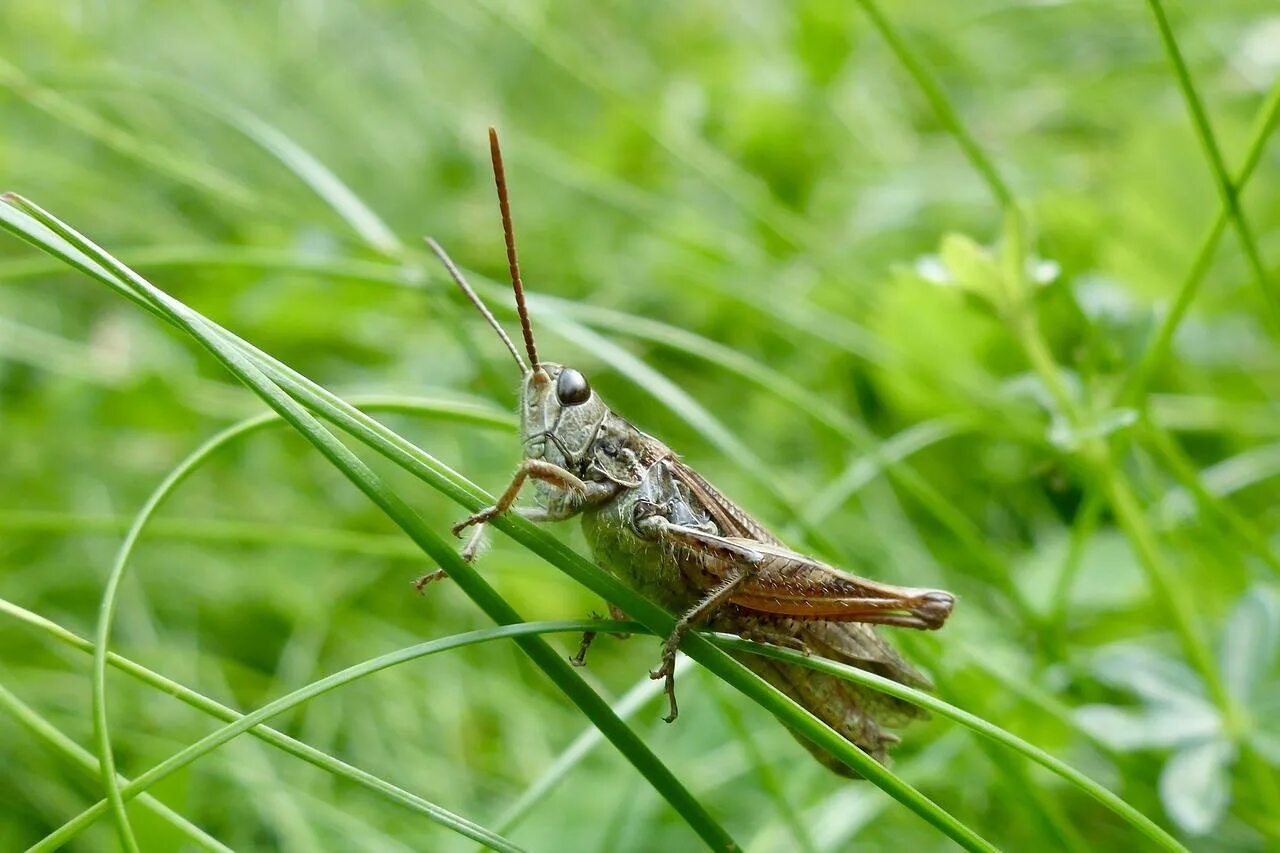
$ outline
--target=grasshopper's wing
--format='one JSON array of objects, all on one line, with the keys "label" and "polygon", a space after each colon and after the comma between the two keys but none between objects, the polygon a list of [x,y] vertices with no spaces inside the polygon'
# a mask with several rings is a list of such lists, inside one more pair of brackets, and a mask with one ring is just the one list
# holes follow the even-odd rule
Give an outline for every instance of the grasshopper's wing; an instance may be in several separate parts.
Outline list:
[{"label": "grasshopper's wing", "polygon": [[886,585],[855,576],[781,546],[743,537],[725,537],[700,529],[665,522],[661,536],[694,552],[698,571],[718,582],[734,584],[727,600],[740,608],[760,614],[837,622],[859,622],[925,629],[938,629],[949,614],[955,598],[945,591]]},{"label": "grasshopper's wing", "polygon": [[[859,667],[907,685],[923,689],[932,689],[929,680],[907,663],[895,649],[879,636],[872,624],[892,624],[918,628],[938,627],[950,612],[952,597],[939,591],[883,586],[851,575],[781,548],[756,544],[766,555],[762,568],[744,583],[742,595],[730,600],[744,610],[777,620],[778,629],[817,655]],[[847,704],[886,725],[897,726],[924,714],[917,707],[875,691],[846,684]],[[884,601],[885,611],[875,610],[878,601]]]},{"label": "grasshopper's wing", "polygon": [[763,544],[782,546],[782,542],[763,525],[726,497],[694,470],[674,457],[663,460],[676,479],[686,487],[694,499],[701,504],[715,522],[722,536],[740,538]]},{"label": "grasshopper's wing", "polygon": [[[862,623],[840,623],[825,621],[805,621],[795,624],[796,635],[814,654],[864,669],[918,689],[931,690],[933,686],[929,679],[905,661],[897,651],[881,639],[870,625]],[[925,712],[913,705],[907,705],[875,690],[876,696],[888,701],[895,708],[906,711],[906,718],[923,716]],[[893,726],[900,723],[888,722]]]},{"label": "grasshopper's wing", "polygon": [[[927,678],[909,665],[893,647],[881,639],[871,624],[840,619],[839,615],[827,615],[838,608],[840,599],[863,594],[868,586],[882,587],[789,550],[763,525],[733,503],[696,472],[673,457],[666,461],[675,475],[703,505],[727,539],[763,554],[767,564],[743,585],[742,596],[730,600],[753,615],[770,631],[797,640],[815,654],[868,670],[908,685],[924,689],[933,687]],[[858,705],[861,713],[872,715],[893,727],[925,714],[919,708],[875,691],[865,690],[844,682],[849,695],[841,704]],[[793,690],[804,691],[804,675],[786,666],[781,674],[794,676]],[[819,607],[806,607],[802,601],[826,598]],[[713,572],[718,561],[708,561]]]}]

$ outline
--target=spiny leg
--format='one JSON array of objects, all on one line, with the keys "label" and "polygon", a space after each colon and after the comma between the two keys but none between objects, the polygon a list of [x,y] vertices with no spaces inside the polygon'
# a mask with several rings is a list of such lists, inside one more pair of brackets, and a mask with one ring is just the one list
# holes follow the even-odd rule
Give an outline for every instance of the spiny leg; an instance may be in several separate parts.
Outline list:
[{"label": "spiny leg", "polygon": [[683,614],[664,643],[660,666],[649,674],[652,679],[665,679],[665,689],[670,703],[670,712],[665,721],[671,723],[678,717],[678,707],[675,695],[674,670],[676,653],[682,640],[694,626],[715,612],[732,598],[744,582],[752,576],[755,566],[763,558],[760,553],[748,547],[704,531],[673,524],[663,516],[655,515],[638,520],[637,526],[643,535],[683,546],[703,555],[725,561],[729,567],[724,580],[710,590],[700,602]]},{"label": "spiny leg", "polygon": [[525,459],[520,464],[507,488],[499,497],[496,503],[472,515],[452,527],[452,533],[456,536],[460,536],[462,530],[469,526],[482,524],[510,509],[526,480],[530,477],[549,483],[563,490],[575,492],[584,499],[588,493],[588,485],[571,472],[552,463],[538,459]]},{"label": "spiny leg", "polygon": [[438,569],[425,574],[416,579],[413,583],[414,588],[419,594],[423,594],[424,588],[430,583],[447,578],[447,573],[442,569]]},{"label": "spiny leg", "polygon": [[[580,641],[580,645],[578,650],[574,656],[569,659],[571,664],[578,667],[585,666],[587,653],[590,647],[596,638],[598,633],[594,630],[588,630],[583,633]],[[598,620],[602,618],[598,613],[593,610],[589,615],[591,619]]]},{"label": "spiny leg", "polygon": [[[587,484],[570,472],[545,460],[524,459],[518,468],[511,482],[495,504],[470,516],[450,529],[456,537],[468,526],[475,526],[474,530],[460,554],[465,562],[472,562],[482,542],[486,522],[510,509],[529,476],[551,484],[570,494],[570,499],[559,501],[556,509],[530,508],[517,510],[521,515],[534,521],[556,521],[571,517],[577,513],[586,501],[600,499],[600,485],[595,483]],[[414,585],[420,593],[425,584],[445,577],[441,569],[418,578]]]},{"label": "spiny leg", "polygon": [[[544,460],[525,459],[518,468],[511,482],[495,504],[469,517],[452,528],[453,535],[461,535],[462,530],[469,526],[475,528],[461,552],[462,559],[468,563],[473,561],[482,543],[486,522],[499,514],[510,510],[525,481],[531,477],[558,487],[546,507],[515,508],[514,512],[531,521],[540,522],[561,521],[577,515],[584,506],[600,502],[613,496],[617,488],[614,483],[584,482],[569,471]],[[438,569],[416,579],[413,585],[420,594],[426,585],[448,577],[444,570]]]},{"label": "spiny leg", "polygon": [[675,692],[674,678],[676,654],[680,644],[691,629],[730,600],[737,589],[747,578],[748,571],[740,571],[716,586],[700,602],[685,613],[677,622],[672,632],[664,642],[660,666],[649,673],[651,679],[665,679],[665,691],[668,697],[670,710],[669,715],[663,718],[668,723],[674,722],[679,713]]},{"label": "spiny leg", "polygon": [[[462,559],[468,563],[472,561],[481,543],[484,524],[477,525],[461,552]],[[437,569],[433,571],[423,575],[414,581],[413,585],[416,591],[422,594],[425,586],[433,582],[445,579],[449,576],[443,569]]]},{"label": "spiny leg", "polygon": [[[584,666],[587,652],[598,635],[598,631],[590,630],[583,633],[578,651],[569,661],[575,666]],[[626,621],[629,617],[619,608],[610,602],[608,606],[610,618],[619,621]],[[610,635],[617,639],[629,639],[632,635],[628,633],[614,633]],[[593,610],[590,614],[591,619],[604,619],[597,613]]]},{"label": "spiny leg", "polygon": [[485,528],[484,524],[477,524],[475,528],[461,552],[460,555],[464,562],[469,563],[473,561],[482,541]]}]

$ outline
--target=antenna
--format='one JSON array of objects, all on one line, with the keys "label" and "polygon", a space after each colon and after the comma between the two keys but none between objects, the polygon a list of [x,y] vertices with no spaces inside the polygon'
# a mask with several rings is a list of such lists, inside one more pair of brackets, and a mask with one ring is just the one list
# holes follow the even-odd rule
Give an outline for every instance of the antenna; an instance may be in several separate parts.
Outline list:
[{"label": "antenna", "polygon": [[523,374],[530,371],[525,364],[513,342],[478,295],[470,286],[461,272],[441,246],[432,237],[425,237],[425,241],[446,268],[452,278],[462,291],[495,330],[513,356]]},{"label": "antenna", "polygon": [[538,372],[540,367],[526,305],[522,281],[520,275],[503,162],[496,129],[490,126],[489,135],[492,162],[505,239],[509,269],[526,349],[534,372]]}]

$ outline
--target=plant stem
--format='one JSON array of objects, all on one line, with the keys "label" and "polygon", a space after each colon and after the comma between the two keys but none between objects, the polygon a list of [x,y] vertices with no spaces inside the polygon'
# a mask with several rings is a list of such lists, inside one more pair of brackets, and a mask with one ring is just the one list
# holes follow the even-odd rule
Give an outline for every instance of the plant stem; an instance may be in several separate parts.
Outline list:
[{"label": "plant stem", "polygon": [[1280,300],[1271,287],[1254,238],[1239,203],[1238,190],[1229,177],[1222,154],[1203,104],[1196,90],[1171,28],[1161,0],[1147,0],[1157,26],[1163,47],[1173,68],[1199,140],[1209,161],[1217,189],[1226,211],[1237,232],[1255,281],[1261,292],[1270,312],[1269,317],[1273,324],[1280,324]]}]

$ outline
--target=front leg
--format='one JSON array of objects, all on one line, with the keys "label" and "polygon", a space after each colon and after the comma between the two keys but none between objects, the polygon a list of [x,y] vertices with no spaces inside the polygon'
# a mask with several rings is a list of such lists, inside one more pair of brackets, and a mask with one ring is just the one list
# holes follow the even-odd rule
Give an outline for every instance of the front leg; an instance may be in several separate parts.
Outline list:
[{"label": "front leg", "polygon": [[585,499],[588,493],[588,486],[573,473],[559,466],[541,459],[524,459],[516,470],[511,482],[495,504],[470,516],[454,526],[451,531],[456,536],[460,536],[462,530],[469,526],[483,524],[510,509],[526,480],[530,477],[546,482],[558,488],[576,493],[581,499]]},{"label": "front leg", "polygon": [[[530,477],[549,483],[561,490],[563,497],[554,500],[549,508],[536,507],[517,509],[521,516],[536,522],[565,520],[577,514],[583,506],[603,500],[613,494],[612,486],[592,481],[584,482],[571,472],[544,460],[525,459],[518,468],[511,482],[495,504],[469,517],[451,528],[456,537],[468,526],[476,527],[460,553],[464,561],[472,562],[481,544],[485,522],[510,509],[526,480]],[[443,569],[437,569],[416,579],[413,584],[416,590],[421,593],[427,584],[448,577]]]},{"label": "front leg", "polygon": [[709,591],[704,598],[682,615],[664,643],[660,666],[649,673],[652,679],[665,679],[665,688],[669,701],[670,712],[664,719],[667,723],[674,722],[679,713],[675,693],[674,676],[676,654],[680,644],[688,632],[731,600],[742,585],[754,574],[756,565],[764,558],[759,552],[733,541],[693,528],[673,524],[659,514],[639,520],[637,527],[645,537],[683,546],[702,555],[726,561],[729,565],[723,580]]}]

